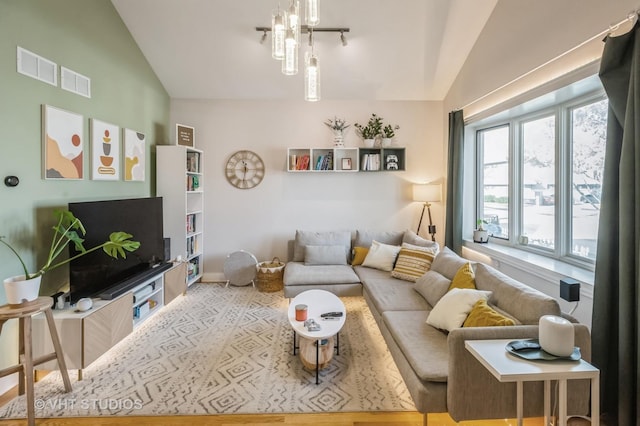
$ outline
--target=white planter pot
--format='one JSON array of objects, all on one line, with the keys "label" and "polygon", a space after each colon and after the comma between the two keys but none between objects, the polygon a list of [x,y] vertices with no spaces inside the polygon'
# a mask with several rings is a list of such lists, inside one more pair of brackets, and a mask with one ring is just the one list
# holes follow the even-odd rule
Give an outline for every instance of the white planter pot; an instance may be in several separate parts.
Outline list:
[{"label": "white planter pot", "polygon": [[375,143],[375,139],[365,139],[363,140],[365,148],[373,148]]},{"label": "white planter pot", "polygon": [[381,146],[384,147],[390,147],[392,144],[392,138],[382,138],[381,141]]},{"label": "white planter pot", "polygon": [[22,303],[32,301],[38,298],[41,281],[41,276],[26,280],[24,275],[20,275],[5,279],[4,281],[4,285],[7,302],[8,303],[13,305]]},{"label": "white planter pot", "polygon": [[481,243],[487,243],[489,238],[487,230],[477,230],[473,231],[473,238],[474,242]]}]

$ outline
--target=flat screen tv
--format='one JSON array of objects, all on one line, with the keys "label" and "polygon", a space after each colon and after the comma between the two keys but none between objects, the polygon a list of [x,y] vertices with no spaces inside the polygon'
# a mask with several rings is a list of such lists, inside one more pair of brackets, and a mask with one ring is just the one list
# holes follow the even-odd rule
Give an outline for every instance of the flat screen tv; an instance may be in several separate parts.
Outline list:
[{"label": "flat screen tv", "polygon": [[[99,296],[107,289],[119,286],[126,286],[127,281],[135,284],[137,278],[146,276],[153,272],[159,265],[164,263],[163,222],[162,197],[142,198],[69,203],[68,208],[83,224],[86,230],[84,247],[91,248],[109,239],[110,232],[123,231],[133,235],[132,240],[140,242],[140,246],[135,252],[126,252],[126,259],[109,257],[103,250],[98,250],[70,262],[70,300],[72,304],[81,298]],[[69,251],[71,256],[76,253],[72,244]]]}]

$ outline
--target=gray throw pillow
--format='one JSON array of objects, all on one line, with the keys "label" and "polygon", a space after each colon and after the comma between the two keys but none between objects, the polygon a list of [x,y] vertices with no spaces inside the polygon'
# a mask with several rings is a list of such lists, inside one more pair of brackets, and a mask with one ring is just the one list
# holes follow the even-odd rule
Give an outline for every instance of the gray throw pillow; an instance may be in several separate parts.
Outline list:
[{"label": "gray throw pillow", "polygon": [[[351,231],[333,231],[317,232],[297,230],[294,245],[293,261],[302,262],[305,260],[305,247],[308,245],[341,245],[345,247],[345,253],[349,253],[351,249]],[[347,259],[347,254],[345,254],[345,262]]]},{"label": "gray throw pillow", "polygon": [[384,244],[396,246],[401,246],[404,231],[377,231],[357,230],[354,245],[354,247],[371,247],[373,240],[374,240]]},{"label": "gray throw pillow", "polygon": [[403,237],[402,242],[418,246],[431,248],[434,247],[439,250],[439,244],[434,241],[426,239],[420,236],[415,232],[411,230],[405,230]]},{"label": "gray throw pillow", "polygon": [[462,266],[466,265],[470,261],[459,256],[454,252],[445,246],[437,255],[431,265],[431,270],[432,270],[441,274],[451,281],[455,275]]},{"label": "gray throw pillow", "polygon": [[304,261],[305,265],[347,265],[346,256],[346,248],[342,245],[307,245],[305,248],[305,257]]},{"label": "gray throw pillow", "polygon": [[433,308],[439,300],[446,294],[449,288],[451,281],[439,273],[432,270],[429,270],[416,281],[414,288]]}]

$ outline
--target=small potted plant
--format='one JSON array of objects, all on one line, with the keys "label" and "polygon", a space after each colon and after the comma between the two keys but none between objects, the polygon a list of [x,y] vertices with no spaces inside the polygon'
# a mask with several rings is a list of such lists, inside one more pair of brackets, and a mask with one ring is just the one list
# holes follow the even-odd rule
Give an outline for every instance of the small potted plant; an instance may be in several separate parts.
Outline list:
[{"label": "small potted plant", "polygon": [[344,131],[351,126],[346,123],[346,120],[335,117],[333,120],[329,119],[323,123],[331,129],[334,135],[334,147],[344,147]]},{"label": "small potted plant", "polygon": [[399,125],[392,126],[391,124],[386,124],[382,129],[381,138],[382,136],[381,142],[381,146],[383,147],[387,147],[391,146],[392,142],[392,138],[396,137],[395,136],[395,131],[400,129]]},{"label": "small potted plant", "polygon": [[477,222],[477,229],[473,231],[473,238],[474,242],[481,243],[487,243],[488,241],[489,235],[488,237],[488,232],[484,227],[487,223],[486,221],[482,219],[478,219]]},{"label": "small potted plant", "polygon": [[[57,222],[53,227],[54,232],[46,261],[43,266],[33,273],[29,273],[26,265],[15,248],[0,236],[0,242],[9,248],[17,257],[25,274],[5,279],[4,284],[8,304],[18,304],[34,300],[38,297],[41,278],[45,273],[84,255],[100,249],[110,256],[117,259],[119,257],[126,258],[126,251],[133,252],[140,246],[139,242],[131,240],[132,235],[121,231],[111,233],[108,241],[89,249],[85,249],[82,236],[86,235],[86,230],[80,220],[74,216],[72,212],[64,210],[58,210],[54,212]],[[66,249],[71,242],[79,253],[72,257],[58,261],[56,260]]]},{"label": "small potted plant", "polygon": [[373,147],[375,143],[375,138],[381,135],[382,129],[382,118],[373,113],[369,119],[368,123],[366,125],[362,125],[358,123],[354,124],[358,134],[363,138],[365,147]]}]

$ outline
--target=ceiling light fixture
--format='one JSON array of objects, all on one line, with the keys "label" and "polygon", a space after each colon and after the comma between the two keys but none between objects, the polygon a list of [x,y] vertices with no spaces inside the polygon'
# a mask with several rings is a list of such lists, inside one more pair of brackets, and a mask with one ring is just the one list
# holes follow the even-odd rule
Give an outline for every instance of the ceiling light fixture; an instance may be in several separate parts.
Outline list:
[{"label": "ceiling light fixture", "polygon": [[314,51],[314,32],[333,32],[340,33],[340,40],[343,46],[347,46],[347,41],[344,33],[351,31],[348,27],[332,27],[324,28],[316,27],[319,23],[319,0],[304,0],[305,8],[305,25],[301,25],[300,8],[300,0],[291,0],[289,7],[281,13],[279,5],[272,13],[272,27],[255,27],[256,31],[262,32],[260,43],[264,43],[267,32],[272,31],[272,58],[282,61],[281,68],[283,75],[296,75],[298,71],[298,59],[301,34],[309,34],[309,45],[312,49],[305,54],[305,100],[312,101],[320,101],[320,70],[318,58]]},{"label": "ceiling light fixture", "polygon": [[[279,6],[278,9],[273,11],[272,16],[272,25],[271,29],[272,35],[272,56],[274,59],[281,60],[284,58],[284,43],[285,35],[284,18],[281,12]],[[262,28],[265,35],[269,29],[266,28]]]},{"label": "ceiling light fixture", "polygon": [[320,100],[320,70],[318,58],[315,56],[313,48],[313,29],[310,33],[311,50],[305,53],[305,100],[312,102]]}]

